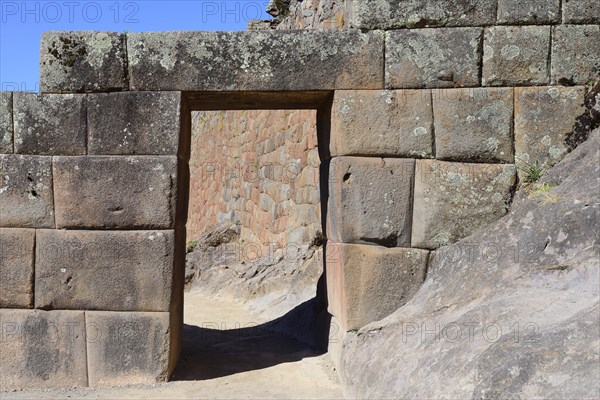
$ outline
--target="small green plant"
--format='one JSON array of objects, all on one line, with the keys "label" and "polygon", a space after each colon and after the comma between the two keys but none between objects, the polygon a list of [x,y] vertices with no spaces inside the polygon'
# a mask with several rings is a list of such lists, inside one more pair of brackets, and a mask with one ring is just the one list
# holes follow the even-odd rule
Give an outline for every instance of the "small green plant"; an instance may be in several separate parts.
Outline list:
[{"label": "small green plant", "polygon": [[545,194],[551,191],[555,186],[554,184],[547,183],[543,183],[541,186],[532,192],[532,196],[534,196],[540,194]]},{"label": "small green plant", "polygon": [[358,333],[358,329],[354,328],[355,329],[351,329],[347,332],[356,334]]},{"label": "small green plant", "polygon": [[533,191],[531,193],[529,197],[531,198],[536,197],[542,197],[542,204],[546,205],[547,204],[552,204],[558,202],[559,197],[556,195],[549,192],[556,186],[548,183],[544,183]]},{"label": "small green plant", "polygon": [[534,183],[538,181],[541,177],[544,170],[540,164],[538,160],[536,160],[531,164],[523,160],[519,161],[525,165],[517,167],[526,175],[524,179],[525,183]]},{"label": "small green plant", "polygon": [[198,242],[197,240],[193,240],[189,242],[188,242],[186,246],[186,253],[189,253],[193,251],[196,246],[197,246]]}]

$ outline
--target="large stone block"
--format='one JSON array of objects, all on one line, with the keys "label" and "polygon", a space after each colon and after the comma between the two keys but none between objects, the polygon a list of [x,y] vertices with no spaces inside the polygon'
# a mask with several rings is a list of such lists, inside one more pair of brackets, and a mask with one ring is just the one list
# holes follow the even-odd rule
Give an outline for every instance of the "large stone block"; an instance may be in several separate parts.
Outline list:
[{"label": "large stone block", "polygon": [[328,311],[339,321],[342,331],[357,329],[371,322],[382,319],[406,303],[414,295],[425,279],[427,261],[429,252],[421,249],[395,248],[368,245],[327,243],[327,263]]},{"label": "large stone block", "polygon": [[86,103],[86,95],[62,94],[41,94],[22,92],[15,92],[13,96],[14,136],[14,153],[46,155],[86,155],[87,126]]},{"label": "large stone block", "polygon": [[600,3],[596,0],[566,0],[562,2],[563,17],[563,24],[600,24]]},{"label": "large stone block", "polygon": [[474,88],[472,89],[440,89],[432,91],[435,127],[435,140],[436,158],[445,160],[487,162],[514,162],[513,147],[513,88]]},{"label": "large stone block", "polygon": [[568,147],[566,141],[568,134],[572,132],[578,117],[585,112],[584,100],[585,96],[585,87],[558,87],[543,87],[515,88],[515,156],[521,181],[527,181],[526,170],[530,165],[545,169],[557,163],[568,153]]},{"label": "large stone block", "polygon": [[35,229],[0,228],[0,307],[15,308],[31,308],[33,305],[33,285],[34,263]]},{"label": "large stone block", "polygon": [[484,35],[482,81],[483,86],[539,85],[549,83],[549,77],[548,62],[550,42],[550,26],[494,26],[486,29]]},{"label": "large stone block", "polygon": [[84,311],[62,311],[18,310],[0,309],[0,382],[2,390],[11,390],[53,388],[67,388],[87,386],[87,365]]},{"label": "large stone block", "polygon": [[522,24],[543,24],[558,23],[560,20],[560,0],[498,0],[497,22],[501,24],[521,25]]},{"label": "large stone block", "polygon": [[552,40],[552,83],[563,85],[586,84],[592,81],[597,80],[600,76],[600,25],[562,25],[554,28]]},{"label": "large stone block", "polygon": [[128,38],[129,75],[132,90],[187,90],[191,91],[260,90],[284,91],[297,90],[366,89],[381,89],[383,85],[383,32],[362,33],[356,30],[291,31],[271,30],[267,31],[224,32],[185,32],[129,33]]},{"label": "large stone block", "polygon": [[0,153],[13,153],[13,103],[13,93],[2,91],[0,94]]},{"label": "large stone block", "polygon": [[422,29],[390,31],[386,33],[385,80],[386,88],[418,88],[441,87],[467,87],[479,85],[479,66],[481,58],[481,50],[482,28],[441,28],[439,29]]},{"label": "large stone block", "polygon": [[176,206],[177,174],[177,158],[173,156],[88,156],[86,157],[54,157],[53,167],[55,190],[56,222],[57,228],[95,228],[168,229],[174,226]]},{"label": "large stone block", "polygon": [[87,311],[86,316],[86,326],[88,347],[89,385],[97,387],[150,383],[168,380],[168,364],[170,344],[169,312],[154,313],[136,312],[115,312]]},{"label": "large stone block", "polygon": [[126,45],[126,37],[123,33],[107,32],[77,31],[51,31],[42,33],[40,57],[41,92],[67,93],[72,92],[101,92],[126,90],[128,86],[127,78]]},{"label": "large stone block", "polygon": [[414,177],[414,160],[407,159],[346,157],[336,157],[331,160],[329,174],[329,192],[327,222],[328,239],[344,243],[367,243],[384,245],[390,247],[409,247],[411,235],[410,228],[411,223],[412,189]]},{"label": "large stone block", "polygon": [[431,160],[417,160],[415,176],[414,202],[412,228],[412,247],[434,249],[452,243],[477,232],[482,228],[499,219],[506,214],[512,191],[516,182],[516,173],[514,165],[455,163]]},{"label": "large stone block", "polygon": [[39,156],[7,155],[0,155],[0,226],[11,227],[48,228],[54,227],[53,185],[52,164],[52,157]]},{"label": "large stone block", "polygon": [[46,309],[63,309],[161,311],[169,311],[173,281],[172,277],[174,261],[174,231],[87,231],[37,230],[35,286],[35,307]]},{"label": "large stone block", "polygon": [[131,154],[154,155],[177,155],[181,125],[181,92],[124,92],[120,93],[92,94],[88,96],[88,121],[89,127],[88,154]]},{"label": "large stone block", "polygon": [[333,103],[331,129],[330,150],[332,156],[353,155],[369,155],[415,157],[427,157],[432,155],[432,136],[433,120],[431,104],[431,94],[429,90],[367,91],[336,91]]},{"label": "large stone block", "polygon": [[415,28],[441,26],[478,26],[495,24],[496,16],[496,0],[421,0],[417,1],[411,0],[346,0],[351,4],[350,23],[352,27],[364,29],[382,29]]}]

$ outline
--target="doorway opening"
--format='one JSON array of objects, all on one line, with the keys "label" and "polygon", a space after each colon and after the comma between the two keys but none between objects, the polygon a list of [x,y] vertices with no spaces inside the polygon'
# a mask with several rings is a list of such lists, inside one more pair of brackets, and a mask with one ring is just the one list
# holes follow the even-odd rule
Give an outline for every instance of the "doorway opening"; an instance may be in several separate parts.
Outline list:
[{"label": "doorway opening", "polygon": [[226,96],[189,95],[190,118],[187,124],[189,167],[188,207],[186,227],[186,259],[182,354],[173,376],[173,380],[205,380],[281,365],[281,371],[303,368],[296,363],[308,362],[327,369],[324,359],[328,344],[330,317],[328,313],[325,284],[324,227],[327,193],[326,183],[328,156],[329,118],[331,95],[324,92],[297,94],[293,97],[265,94]]}]

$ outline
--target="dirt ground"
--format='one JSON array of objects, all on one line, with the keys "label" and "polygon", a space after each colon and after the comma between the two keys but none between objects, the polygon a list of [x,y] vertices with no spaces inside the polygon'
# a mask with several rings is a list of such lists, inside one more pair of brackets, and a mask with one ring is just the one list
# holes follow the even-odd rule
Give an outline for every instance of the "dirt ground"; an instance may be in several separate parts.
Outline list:
[{"label": "dirt ground", "polygon": [[0,398],[5,399],[338,399],[342,398],[341,386],[327,354],[318,355],[299,342],[261,329],[260,324],[267,322],[248,312],[247,308],[233,299],[208,297],[198,292],[188,292],[185,296],[185,308],[184,347],[182,356],[170,383],[131,386],[118,388],[54,390],[9,392],[0,392]]}]

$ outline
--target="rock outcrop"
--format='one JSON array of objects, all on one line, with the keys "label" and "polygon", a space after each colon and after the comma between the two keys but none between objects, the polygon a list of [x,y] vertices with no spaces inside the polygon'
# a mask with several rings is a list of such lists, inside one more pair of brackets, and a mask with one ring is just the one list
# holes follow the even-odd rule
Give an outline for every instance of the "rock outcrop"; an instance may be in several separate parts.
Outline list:
[{"label": "rock outcrop", "polygon": [[599,216],[600,131],[596,129],[589,139],[543,176],[541,180],[517,193],[511,212],[498,222],[477,234],[434,252],[425,283],[409,303],[384,320],[367,325],[356,333],[350,332],[346,335],[342,360],[348,395],[360,398],[466,398],[479,399],[514,398],[599,398],[600,361],[599,235],[596,227]]},{"label": "rock outcrop", "polygon": [[[239,236],[240,225],[230,224],[222,224],[214,227],[200,236],[194,248],[186,255],[186,284],[188,288],[226,296],[232,296],[245,301],[258,302],[266,296],[268,305],[261,306],[261,311],[268,309],[270,313],[284,311],[314,296],[318,280],[322,273],[322,248],[319,243],[298,245],[290,244],[282,249],[276,249],[263,254],[260,247],[246,246]],[[280,302],[285,303],[280,307],[276,307]],[[273,310],[274,306],[278,311]]]}]

